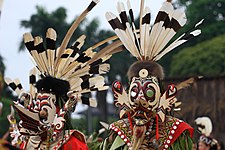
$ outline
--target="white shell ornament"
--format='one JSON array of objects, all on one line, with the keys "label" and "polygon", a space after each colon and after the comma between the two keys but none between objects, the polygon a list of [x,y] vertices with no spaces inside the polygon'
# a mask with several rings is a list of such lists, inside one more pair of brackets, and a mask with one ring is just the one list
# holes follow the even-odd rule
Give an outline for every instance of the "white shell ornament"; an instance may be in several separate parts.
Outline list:
[{"label": "white shell ornament", "polygon": [[146,78],[148,76],[148,72],[147,69],[141,69],[139,72],[139,76],[143,78]]}]

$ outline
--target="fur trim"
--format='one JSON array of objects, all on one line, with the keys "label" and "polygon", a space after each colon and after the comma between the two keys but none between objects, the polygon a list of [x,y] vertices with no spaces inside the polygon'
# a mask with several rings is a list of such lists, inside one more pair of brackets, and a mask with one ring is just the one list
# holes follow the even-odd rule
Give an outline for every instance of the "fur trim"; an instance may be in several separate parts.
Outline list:
[{"label": "fur trim", "polygon": [[164,78],[164,74],[162,66],[157,63],[153,61],[150,61],[147,60],[143,61],[138,61],[132,64],[129,69],[127,74],[130,82],[133,77],[139,77],[139,71],[142,69],[146,69],[148,72],[148,77],[149,75],[157,77],[161,80]]},{"label": "fur trim", "polygon": [[48,76],[43,78],[38,81],[37,80],[36,87],[38,91],[42,91],[51,93],[55,94],[55,95],[60,97],[65,96],[70,89],[70,86],[68,81],[52,77],[50,76]]}]

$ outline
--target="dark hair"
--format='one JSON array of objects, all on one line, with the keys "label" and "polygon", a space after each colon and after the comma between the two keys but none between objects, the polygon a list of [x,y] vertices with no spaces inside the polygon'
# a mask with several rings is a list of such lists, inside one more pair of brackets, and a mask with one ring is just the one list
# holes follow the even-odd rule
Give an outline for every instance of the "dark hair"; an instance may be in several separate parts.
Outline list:
[{"label": "dark hair", "polygon": [[218,148],[217,143],[218,142],[215,143],[213,138],[208,136],[202,135],[201,135],[199,139],[199,142],[201,142],[205,144],[206,146],[210,146],[210,150],[217,150],[217,146]]},{"label": "dark hair", "polygon": [[159,78],[161,81],[164,77],[164,74],[163,69],[161,65],[153,61],[146,60],[144,61],[138,61],[132,64],[129,69],[127,75],[130,82],[133,77],[139,77],[139,71],[142,69],[146,69],[148,71],[148,75],[149,75]]},{"label": "dark hair", "polygon": [[43,78],[37,81],[36,86],[36,87],[39,93],[41,91],[55,94],[56,96],[61,97],[65,96],[70,89],[70,86],[68,81],[56,78],[50,76],[44,77]]}]

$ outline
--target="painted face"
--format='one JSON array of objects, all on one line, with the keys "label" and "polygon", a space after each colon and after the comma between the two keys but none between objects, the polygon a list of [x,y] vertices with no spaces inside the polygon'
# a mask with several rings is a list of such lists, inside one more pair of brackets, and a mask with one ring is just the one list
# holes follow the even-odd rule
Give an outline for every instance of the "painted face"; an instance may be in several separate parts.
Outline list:
[{"label": "painted face", "polygon": [[133,76],[132,81],[129,90],[129,101],[131,106],[134,111],[132,115],[133,115],[134,118],[137,125],[141,125],[147,123],[151,118],[155,109],[158,107],[160,96],[161,95],[158,81],[156,77],[150,77],[144,78],[138,77],[140,78],[134,77]]},{"label": "painted face", "polygon": [[53,119],[51,115],[51,114],[55,114],[56,108],[54,102],[55,104],[56,96],[54,94],[46,93],[38,93],[36,98],[36,102],[35,109],[36,110],[39,112],[39,116],[41,121],[46,124],[50,123]]}]

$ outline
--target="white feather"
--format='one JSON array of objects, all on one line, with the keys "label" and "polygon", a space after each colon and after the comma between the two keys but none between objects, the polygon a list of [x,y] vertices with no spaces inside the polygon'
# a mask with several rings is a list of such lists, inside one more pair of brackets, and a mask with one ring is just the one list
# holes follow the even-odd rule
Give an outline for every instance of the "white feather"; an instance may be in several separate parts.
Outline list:
[{"label": "white feather", "polygon": [[[47,66],[48,71],[51,76],[54,76],[54,66],[55,54],[55,50],[49,49],[48,48],[46,52],[47,52],[48,63]],[[55,30],[51,28],[49,28],[46,33],[46,38],[49,38],[55,41],[56,41],[57,35]]]},{"label": "white feather", "polygon": [[199,118],[195,119],[195,123],[198,125],[204,126],[206,128],[202,128],[198,127],[198,129],[202,132],[200,133],[207,135],[205,136],[210,136],[211,133],[213,128],[211,120],[209,117],[197,117]]},{"label": "white feather", "polygon": [[[163,30],[166,30],[164,29],[163,29],[163,25],[164,21],[161,21],[153,25],[150,35],[150,47],[148,48],[148,52],[152,53],[150,55],[152,59],[153,56],[154,51],[153,50],[159,35],[162,31]],[[160,10],[160,11],[164,12],[168,14],[171,14],[172,10],[173,12],[173,7],[171,3],[167,2],[164,2]]]},{"label": "white feather", "polygon": [[[171,28],[166,28],[166,29],[164,28],[160,34],[155,46],[153,50],[154,51],[153,56],[153,57],[157,55],[166,45],[172,38],[176,33],[176,31],[175,31]],[[179,10],[175,10],[171,15],[171,17],[178,21],[181,27],[183,27],[185,24],[187,20],[184,12],[182,12]]]},{"label": "white feather", "polygon": [[[44,52],[38,54],[39,59],[38,57],[40,64],[39,63],[38,67],[42,68],[44,72],[48,73],[47,65],[48,63],[46,53],[46,51],[42,51]],[[37,44],[43,43],[43,39],[41,37],[37,36],[34,38],[34,46],[39,45]]]}]

